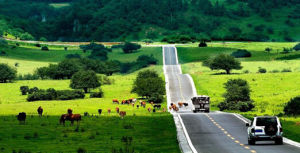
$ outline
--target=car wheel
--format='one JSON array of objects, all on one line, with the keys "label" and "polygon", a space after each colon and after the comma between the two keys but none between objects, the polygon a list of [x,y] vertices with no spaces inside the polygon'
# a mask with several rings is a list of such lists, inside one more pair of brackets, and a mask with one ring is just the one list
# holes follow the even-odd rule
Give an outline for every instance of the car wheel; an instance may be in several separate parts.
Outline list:
[{"label": "car wheel", "polygon": [[280,145],[284,144],[283,143],[283,139],[281,138],[279,138],[275,140],[275,144]]},{"label": "car wheel", "polygon": [[206,112],[204,113],[209,113],[211,111],[208,109],[204,111]]},{"label": "car wheel", "polygon": [[251,145],[255,145],[255,140],[251,139],[249,140],[248,138],[248,144]]}]

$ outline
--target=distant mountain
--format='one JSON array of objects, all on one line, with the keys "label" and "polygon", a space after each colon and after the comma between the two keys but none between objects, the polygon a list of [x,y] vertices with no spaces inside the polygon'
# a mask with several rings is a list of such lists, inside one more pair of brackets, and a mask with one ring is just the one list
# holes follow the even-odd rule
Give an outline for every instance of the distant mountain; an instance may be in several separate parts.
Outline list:
[{"label": "distant mountain", "polygon": [[300,0],[0,0],[0,33],[10,37],[17,37],[23,39],[74,41],[124,41],[150,39],[159,41],[164,40],[168,41],[176,37],[181,37],[177,39],[197,40],[202,39],[242,41],[300,41]]}]

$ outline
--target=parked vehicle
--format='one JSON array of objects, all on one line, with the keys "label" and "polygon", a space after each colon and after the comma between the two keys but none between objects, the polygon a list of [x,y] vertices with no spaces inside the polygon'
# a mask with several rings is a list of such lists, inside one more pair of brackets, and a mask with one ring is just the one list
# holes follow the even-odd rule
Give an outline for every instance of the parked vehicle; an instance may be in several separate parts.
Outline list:
[{"label": "parked vehicle", "polygon": [[194,97],[191,99],[193,104],[195,108],[193,111],[194,113],[198,112],[203,111],[207,113],[211,112],[210,111],[210,98],[209,96],[202,95]]},{"label": "parked vehicle", "polygon": [[249,145],[253,145],[257,142],[255,141],[275,141],[276,144],[283,144],[283,138],[282,136],[283,132],[281,124],[279,119],[275,116],[262,116],[258,117],[256,116],[250,126],[249,123],[245,123],[248,128],[248,143]]}]

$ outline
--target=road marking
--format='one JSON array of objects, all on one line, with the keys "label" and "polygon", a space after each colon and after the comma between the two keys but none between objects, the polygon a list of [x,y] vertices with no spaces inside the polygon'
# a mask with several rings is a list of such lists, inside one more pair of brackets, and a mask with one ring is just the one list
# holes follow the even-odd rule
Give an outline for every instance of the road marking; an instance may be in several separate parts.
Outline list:
[{"label": "road marking", "polygon": [[186,135],[186,138],[190,147],[193,152],[194,153],[198,153],[196,149],[194,147],[191,141],[187,131],[181,117],[179,113],[178,116],[179,120],[182,125],[183,130],[185,135]]},{"label": "road marking", "polygon": [[222,131],[223,131],[226,136],[230,138],[237,144],[238,144],[242,147],[247,150],[249,150],[251,151],[249,152],[253,153],[257,153],[256,152],[255,150],[250,150],[251,149],[250,147],[244,144],[237,140],[235,140],[235,138],[230,135],[224,128],[215,122],[215,120],[212,120],[214,119],[207,114],[205,114],[209,119],[212,123],[213,123]]}]

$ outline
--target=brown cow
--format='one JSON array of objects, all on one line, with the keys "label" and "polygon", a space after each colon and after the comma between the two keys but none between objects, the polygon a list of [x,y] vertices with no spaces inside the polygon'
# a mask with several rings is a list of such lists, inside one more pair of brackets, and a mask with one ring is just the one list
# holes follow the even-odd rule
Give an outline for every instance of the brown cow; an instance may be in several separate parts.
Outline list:
[{"label": "brown cow", "polygon": [[126,116],[126,111],[120,111],[120,113],[119,114],[122,119]]},{"label": "brown cow", "polygon": [[37,110],[38,113],[40,117],[41,117],[43,113],[43,109],[40,105]]},{"label": "brown cow", "polygon": [[163,112],[166,112],[166,108],[163,108]]},{"label": "brown cow", "polygon": [[111,112],[111,109],[109,107],[108,109],[108,114],[112,113]]},{"label": "brown cow", "polygon": [[135,103],[131,103],[131,104],[134,108],[135,104]]},{"label": "brown cow", "polygon": [[183,102],[178,102],[179,107],[181,108],[183,106]]},{"label": "brown cow", "polygon": [[142,101],[140,105],[145,108],[146,106],[146,102],[143,101],[143,103]]},{"label": "brown cow", "polygon": [[119,107],[116,107],[116,112],[119,113],[120,111]]},{"label": "brown cow", "polygon": [[117,99],[114,99],[112,100],[113,104],[117,103],[115,104],[119,104],[119,101]]},{"label": "brown cow", "polygon": [[147,109],[149,113],[150,111],[151,113],[151,108],[150,107]]}]

